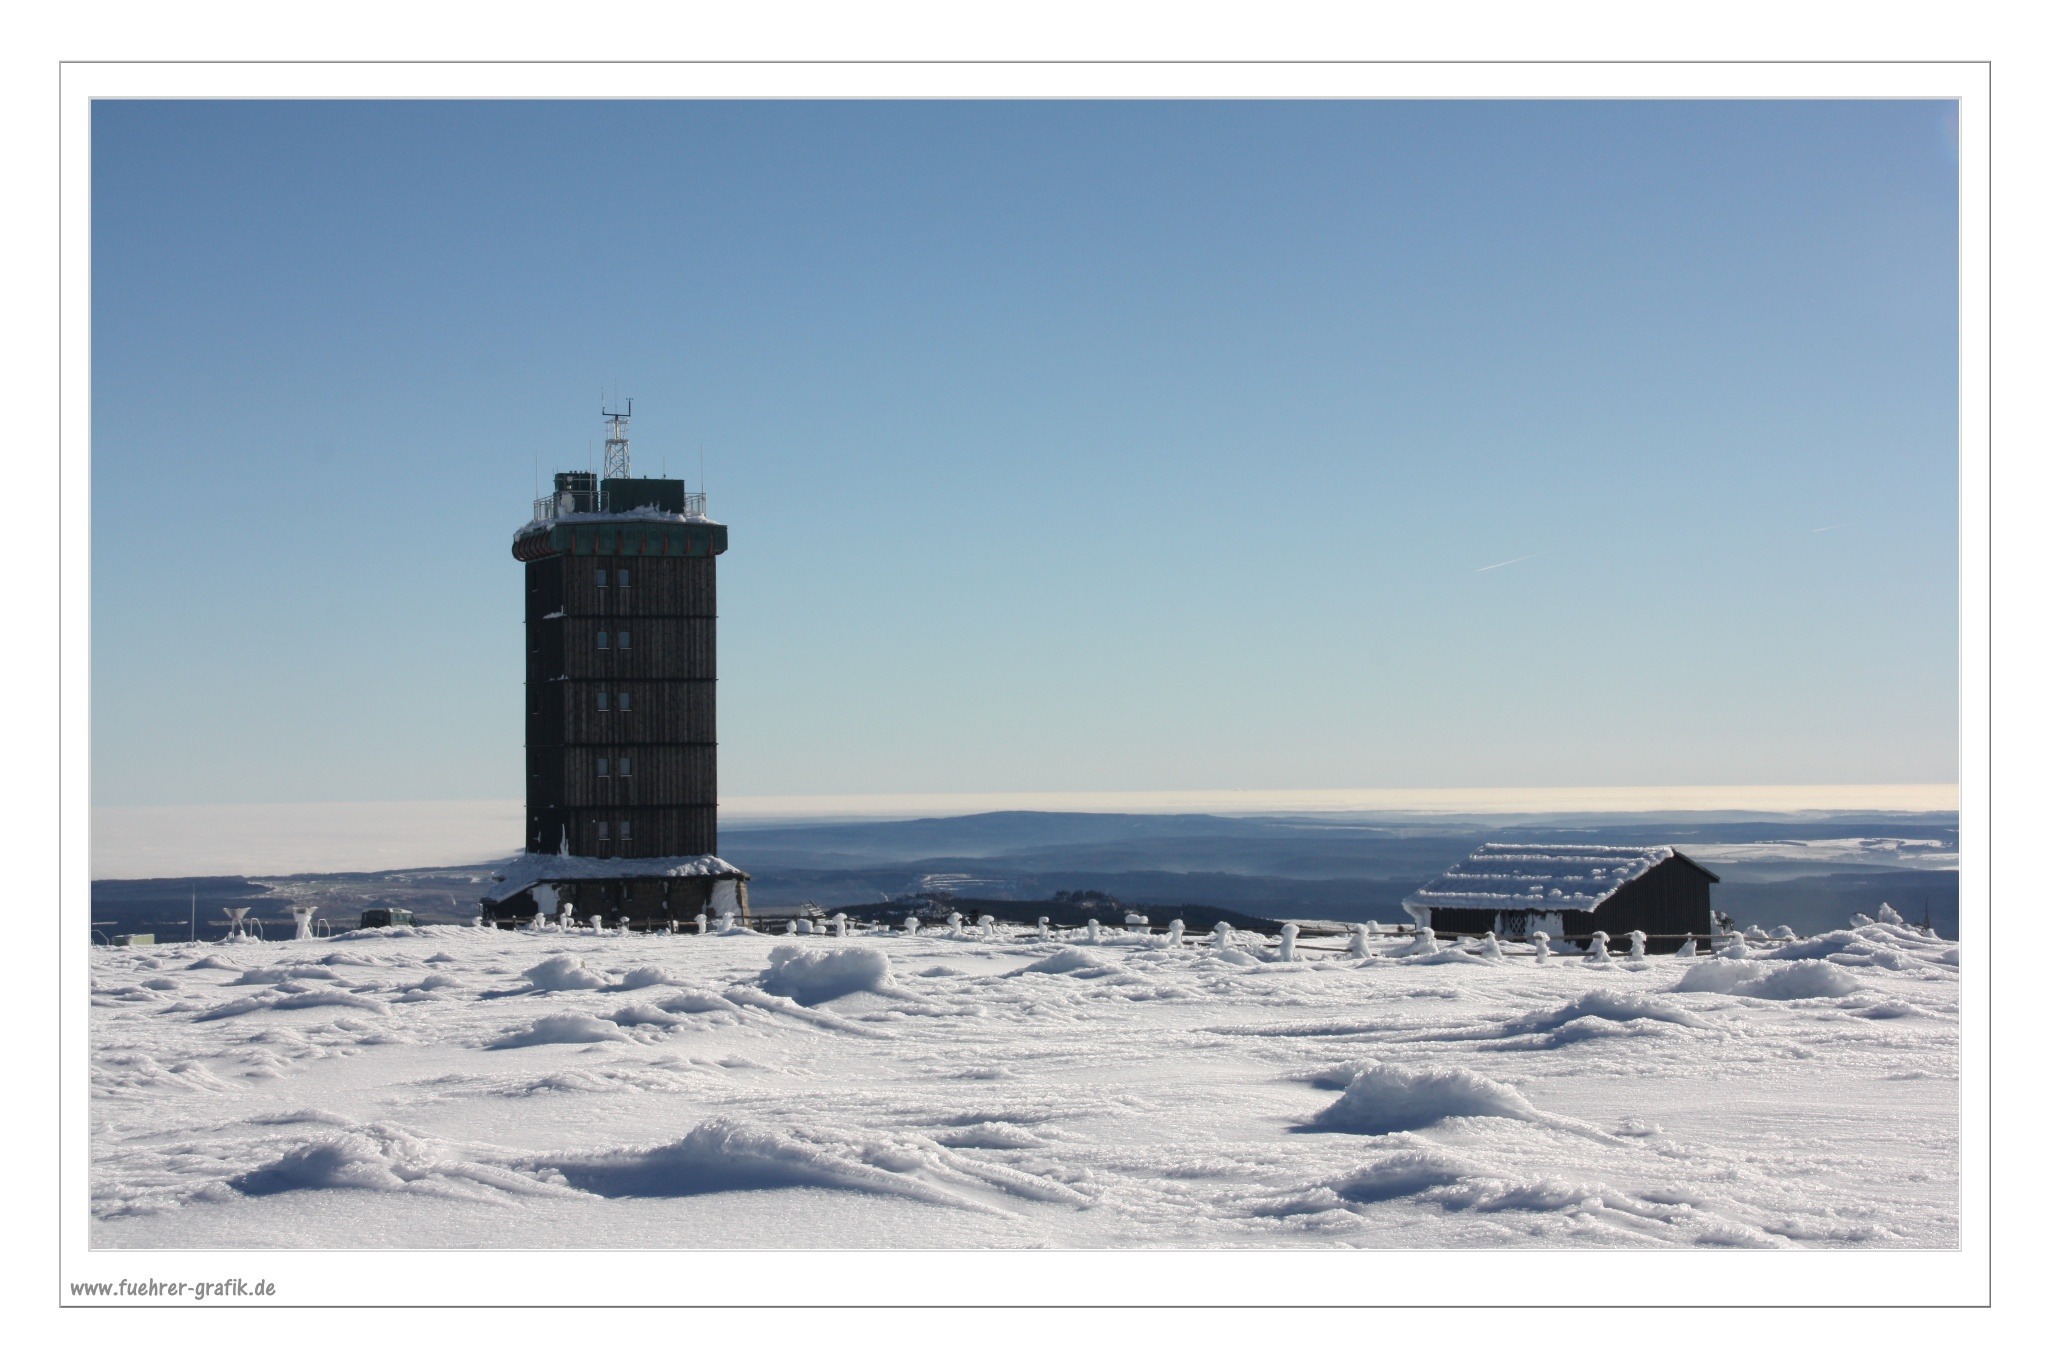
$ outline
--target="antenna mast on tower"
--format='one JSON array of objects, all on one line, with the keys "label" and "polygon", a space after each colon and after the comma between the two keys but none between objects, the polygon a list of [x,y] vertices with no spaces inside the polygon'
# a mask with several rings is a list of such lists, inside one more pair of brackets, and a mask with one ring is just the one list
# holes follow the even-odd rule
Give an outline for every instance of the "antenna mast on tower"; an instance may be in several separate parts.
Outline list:
[{"label": "antenna mast on tower", "polygon": [[600,410],[607,423],[607,434],[603,473],[605,479],[631,477],[630,448],[628,425],[633,411],[630,398],[624,411],[615,411],[605,408]]}]

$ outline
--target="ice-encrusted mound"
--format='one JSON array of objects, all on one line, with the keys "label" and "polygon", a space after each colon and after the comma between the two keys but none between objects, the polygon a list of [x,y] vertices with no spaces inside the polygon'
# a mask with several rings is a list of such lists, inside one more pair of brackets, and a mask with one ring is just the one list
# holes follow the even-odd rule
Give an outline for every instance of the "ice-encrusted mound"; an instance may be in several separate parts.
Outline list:
[{"label": "ice-encrusted mound", "polygon": [[810,950],[782,944],[769,951],[769,967],[760,976],[760,987],[771,994],[786,997],[801,1005],[810,1006],[859,992],[883,990],[892,984],[890,962],[885,952],[875,947],[858,946],[832,950]]},{"label": "ice-encrusted mound", "polygon": [[1116,968],[1103,958],[1080,947],[1069,946],[1060,949],[1011,973],[1015,975],[1026,973],[1063,974],[1098,976],[1114,972]]},{"label": "ice-encrusted mound", "polygon": [[206,1022],[263,1010],[289,1010],[337,1007],[381,1014],[389,1012],[383,1003],[365,996],[336,990],[291,989],[292,983],[285,983],[281,988],[238,1000],[232,1000],[193,1015],[195,1021]]},{"label": "ice-encrusted mound", "polygon": [[1504,1117],[1533,1120],[1541,1115],[1515,1089],[1465,1069],[1451,1066],[1416,1068],[1374,1062],[1360,1069],[1336,1101],[1318,1114],[1310,1128],[1375,1136],[1424,1128],[1452,1117]]},{"label": "ice-encrusted mound", "polygon": [[1705,992],[1762,999],[1783,1000],[1848,996],[1861,989],[1855,979],[1841,968],[1827,961],[1809,960],[1775,963],[1752,959],[1736,960],[1712,959],[1691,967],[1672,989],[1681,992]]},{"label": "ice-encrusted mound", "polygon": [[689,984],[669,976],[662,967],[655,965],[644,965],[628,969],[618,982],[610,984],[607,989],[618,991],[630,991],[655,986],[679,986]]},{"label": "ice-encrusted mound", "polygon": [[554,991],[589,989],[602,989],[611,984],[607,978],[587,969],[580,958],[567,955],[555,955],[526,969],[522,974],[538,991]]},{"label": "ice-encrusted mound", "polygon": [[489,1050],[497,1050],[549,1044],[586,1043],[629,1040],[630,1036],[611,1020],[575,1013],[565,1013],[543,1017],[524,1028],[509,1032],[487,1045]]},{"label": "ice-encrusted mound", "polygon": [[1481,1169],[1442,1151],[1417,1151],[1403,1153],[1358,1169],[1329,1183],[1329,1188],[1342,1199],[1352,1203],[1373,1203],[1402,1198],[1453,1185],[1466,1178],[1484,1173]]},{"label": "ice-encrusted mound", "polygon": [[580,1157],[552,1157],[546,1165],[572,1187],[608,1198],[676,1198],[736,1190],[764,1190],[808,1186],[857,1190],[966,1207],[980,1206],[903,1175],[867,1163],[859,1146],[849,1142],[825,1142],[773,1131],[758,1124],[727,1118],[711,1118],[675,1142]]},{"label": "ice-encrusted mound", "polygon": [[230,1187],[246,1195],[261,1196],[297,1190],[361,1189],[387,1191],[403,1189],[407,1182],[393,1167],[395,1154],[390,1150],[392,1144],[362,1132],[344,1132],[300,1146],[277,1160],[228,1181]]},{"label": "ice-encrusted mound", "polygon": [[1609,988],[1600,988],[1586,993],[1577,999],[1552,1009],[1536,1011],[1524,1015],[1507,1026],[1507,1031],[1518,1033],[1548,1031],[1581,1019],[1591,1018],[1620,1023],[1650,1020],[1699,1028],[1703,1022],[1698,1016],[1677,1005]]},{"label": "ice-encrusted mound", "polygon": [[1860,916],[1862,923],[1847,929],[1836,930],[1761,951],[1754,956],[1783,961],[1821,959],[1847,966],[1900,971],[1956,966],[1956,944],[1909,926]]}]

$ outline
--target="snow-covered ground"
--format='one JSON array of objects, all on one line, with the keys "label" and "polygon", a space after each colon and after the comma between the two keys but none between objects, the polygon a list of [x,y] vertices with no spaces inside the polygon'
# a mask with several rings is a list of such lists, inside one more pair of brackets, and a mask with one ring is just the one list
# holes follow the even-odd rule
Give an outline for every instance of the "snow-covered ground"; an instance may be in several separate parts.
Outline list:
[{"label": "snow-covered ground", "polygon": [[774,1246],[1955,1246],[1958,1235],[1957,948],[1897,925],[1869,925],[1734,959],[1581,960],[1460,952],[1365,960],[1238,937],[1234,948],[1107,936],[1101,943],[944,935],[631,937],[440,928],[376,931],[313,942],[93,950],[92,1239],[96,1247]]}]

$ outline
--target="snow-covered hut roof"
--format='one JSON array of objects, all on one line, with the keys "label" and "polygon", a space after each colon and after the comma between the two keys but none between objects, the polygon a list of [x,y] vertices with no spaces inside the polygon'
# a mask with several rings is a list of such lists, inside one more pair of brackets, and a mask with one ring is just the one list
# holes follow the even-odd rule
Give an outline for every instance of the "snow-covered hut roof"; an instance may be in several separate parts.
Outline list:
[{"label": "snow-covered hut roof", "polygon": [[1404,909],[1427,907],[1508,910],[1535,909],[1591,910],[1622,887],[1670,858],[1692,862],[1669,846],[1617,847],[1590,845],[1524,845],[1487,843],[1403,900]]},{"label": "snow-covered hut roof", "polygon": [[645,878],[660,879],[706,878],[747,880],[749,875],[717,856],[624,858],[604,858],[528,853],[514,859],[492,876],[492,889],[484,899],[492,903],[500,902],[534,885],[546,883]]}]

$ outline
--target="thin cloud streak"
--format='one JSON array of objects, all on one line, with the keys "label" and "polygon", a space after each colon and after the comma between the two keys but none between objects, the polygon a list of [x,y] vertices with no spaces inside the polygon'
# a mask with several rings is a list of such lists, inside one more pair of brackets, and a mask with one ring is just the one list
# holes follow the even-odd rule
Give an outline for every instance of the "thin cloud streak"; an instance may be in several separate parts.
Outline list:
[{"label": "thin cloud streak", "polygon": [[1530,554],[1513,559],[1482,567],[1473,571],[1477,573],[1481,573],[1523,562],[1539,556],[1536,554]]}]

